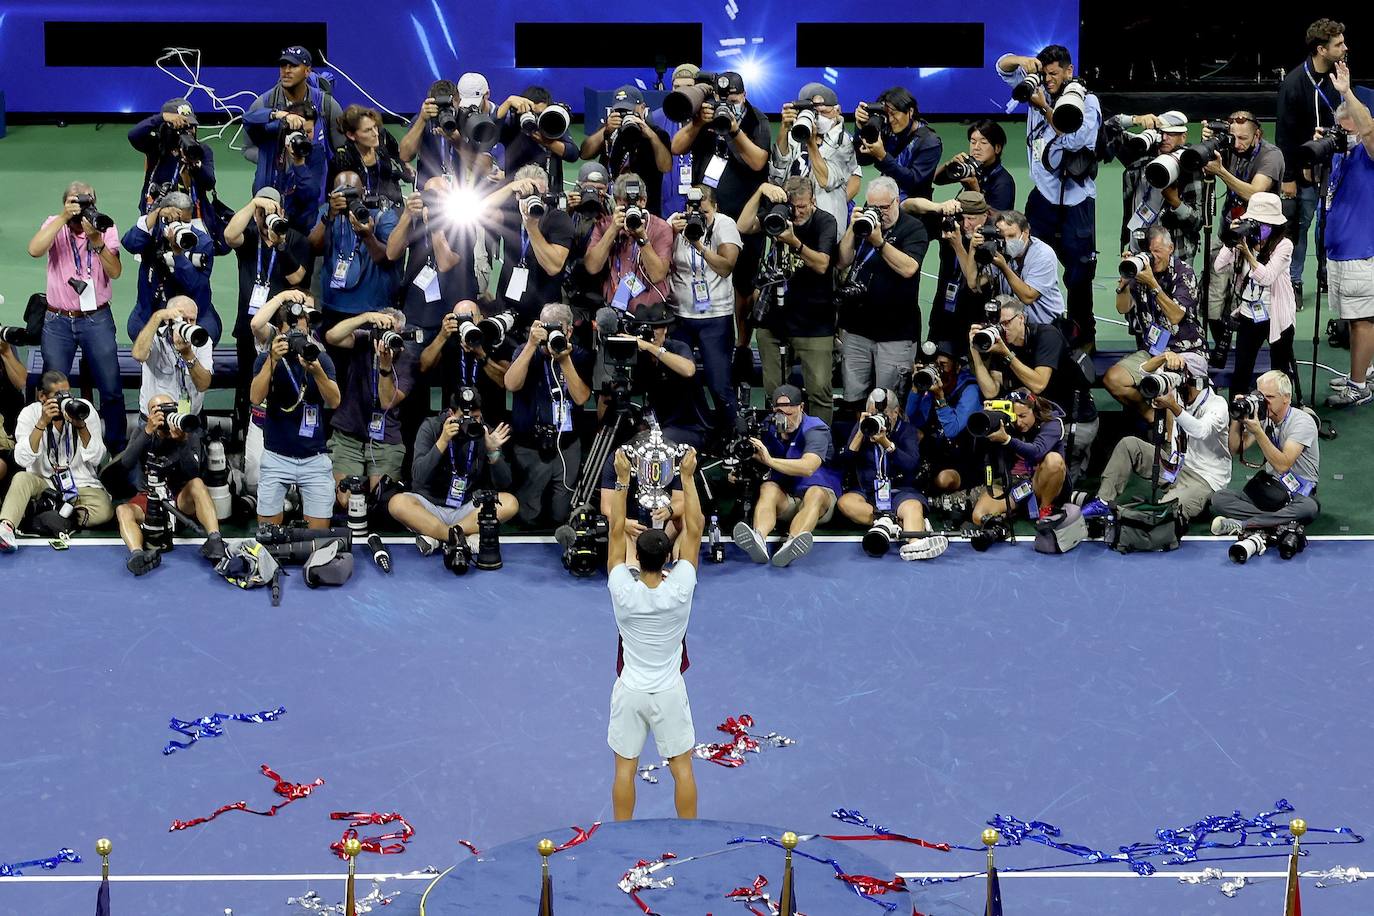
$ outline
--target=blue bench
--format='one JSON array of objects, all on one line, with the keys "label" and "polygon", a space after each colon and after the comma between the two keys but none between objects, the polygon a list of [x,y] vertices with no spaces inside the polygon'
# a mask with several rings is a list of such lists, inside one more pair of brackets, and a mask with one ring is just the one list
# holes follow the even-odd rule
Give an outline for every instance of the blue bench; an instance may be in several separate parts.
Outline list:
[{"label": "blue bench", "polygon": [[[218,347],[212,351],[212,376],[211,387],[232,389],[238,384],[238,362],[236,350],[232,347]],[[121,385],[124,390],[138,390],[142,383],[142,366],[133,356],[130,348],[120,347],[118,352]],[[28,361],[27,396],[32,401],[44,368],[40,349],[35,347],[30,349]],[[91,396],[91,381],[82,376],[83,354],[78,351],[69,375],[75,387],[78,381],[87,399]]]}]

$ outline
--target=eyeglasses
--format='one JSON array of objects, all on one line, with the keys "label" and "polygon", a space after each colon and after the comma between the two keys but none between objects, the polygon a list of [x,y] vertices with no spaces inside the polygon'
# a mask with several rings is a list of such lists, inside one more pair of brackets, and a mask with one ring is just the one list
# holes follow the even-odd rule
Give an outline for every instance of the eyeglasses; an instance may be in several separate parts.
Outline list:
[{"label": "eyeglasses", "polygon": [[1003,328],[1009,328],[1021,315],[1014,315],[1008,318],[999,320],[998,325]]},{"label": "eyeglasses", "polygon": [[1227,122],[1234,125],[1238,125],[1248,123],[1258,123],[1254,118],[1245,116],[1235,116],[1227,118]]}]

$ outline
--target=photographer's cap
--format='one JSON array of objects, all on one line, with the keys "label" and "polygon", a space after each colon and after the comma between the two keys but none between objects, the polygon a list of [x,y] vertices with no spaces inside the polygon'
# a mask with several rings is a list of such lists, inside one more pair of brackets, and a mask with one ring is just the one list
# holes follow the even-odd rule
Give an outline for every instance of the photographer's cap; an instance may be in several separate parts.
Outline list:
[{"label": "photographer's cap", "polygon": [[677,315],[663,302],[653,302],[640,305],[630,316],[630,321],[636,324],[653,327],[666,326],[672,323]]},{"label": "photographer's cap", "polygon": [[279,64],[303,65],[307,67],[313,67],[313,58],[309,51],[301,46],[291,46],[284,49],[281,53],[279,60]]},{"label": "photographer's cap", "polygon": [[607,173],[604,166],[594,160],[584,162],[579,169],[577,180],[578,184],[590,182],[604,184],[609,184]]},{"label": "photographer's cap", "polygon": [[789,384],[782,384],[775,389],[772,395],[773,406],[799,406],[803,403],[802,398],[802,392],[796,386]]},{"label": "photographer's cap", "polygon": [[269,200],[281,206],[282,201],[281,194],[276,188],[269,185],[264,187],[257,192],[256,196],[263,199]]},{"label": "photographer's cap", "polygon": [[803,86],[798,94],[798,101],[812,102],[815,96],[821,96],[823,105],[839,105],[838,96],[832,88],[818,82],[812,82]]},{"label": "photographer's cap", "polygon": [[469,72],[462,75],[458,83],[458,92],[460,99],[460,104],[479,102],[489,94],[489,85],[487,80],[481,73]]},{"label": "photographer's cap", "polygon": [[1283,215],[1280,198],[1272,192],[1256,192],[1250,199],[1249,204],[1242,218],[1274,226],[1285,225],[1289,220]]},{"label": "photographer's cap", "polygon": [[965,190],[958,194],[956,198],[961,207],[961,213],[967,215],[983,215],[988,213],[990,209],[983,194],[979,191]]},{"label": "photographer's cap", "polygon": [[684,63],[677,66],[672,73],[672,80],[689,78],[695,79],[701,71],[697,65],[689,63]]},{"label": "photographer's cap", "polygon": [[718,75],[714,86],[718,91],[722,91],[728,93],[741,93],[745,92],[745,87],[743,78],[741,74],[735,71],[724,71]]},{"label": "photographer's cap", "polygon": [[1188,120],[1185,114],[1176,110],[1169,110],[1157,116],[1158,131],[1169,133],[1187,133],[1188,127]]},{"label": "photographer's cap", "polygon": [[936,342],[933,356],[937,357],[942,355],[956,361],[960,358],[961,353],[953,341],[946,340]]},{"label": "photographer's cap", "polygon": [[628,84],[620,87],[614,93],[610,108],[615,111],[634,111],[638,105],[644,104],[644,98],[642,93],[636,86]]},{"label": "photographer's cap", "polygon": [[193,108],[185,98],[174,98],[167,101],[161,108],[161,112],[181,115],[186,118],[190,125],[199,125]]}]

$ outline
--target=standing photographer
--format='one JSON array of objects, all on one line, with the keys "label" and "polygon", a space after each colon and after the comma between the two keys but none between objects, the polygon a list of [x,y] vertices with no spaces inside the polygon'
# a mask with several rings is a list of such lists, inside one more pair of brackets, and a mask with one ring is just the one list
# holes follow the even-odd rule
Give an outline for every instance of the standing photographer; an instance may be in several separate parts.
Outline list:
[{"label": "standing photographer", "polygon": [[[989,205],[981,192],[964,190],[955,198],[959,212],[942,218],[938,288],[932,305],[927,334],[927,340],[949,340],[962,347],[969,325],[985,318],[987,302],[996,294],[1000,281],[1000,272],[993,264],[996,242],[989,230],[995,227],[996,212]],[[913,203],[904,203],[904,208],[911,207]],[[985,242],[985,235],[992,241]]]},{"label": "standing photographer", "polygon": [[[805,84],[798,94],[798,102],[784,103],[781,114],[782,124],[770,156],[769,180],[782,185],[789,177],[809,178],[816,207],[830,214],[837,226],[847,224],[849,212],[848,183],[858,164],[853,139],[844,129],[844,118],[835,90],[820,83]],[[794,139],[793,134],[805,135],[803,140]]]},{"label": "standing photographer", "polygon": [[203,405],[204,393],[210,386],[213,372],[212,347],[208,340],[198,345],[194,344],[196,304],[186,296],[177,296],[169,301],[167,307],[154,313],[134,341],[131,356],[142,365],[142,382],[140,390],[140,415],[146,419],[155,398],[166,395],[179,413],[198,416]]},{"label": "standing photographer", "polygon": [[250,142],[243,150],[244,157],[257,165],[252,189],[254,194],[269,186],[276,188],[282,195],[285,215],[300,231],[309,231],[324,192],[329,156],[348,141],[341,127],[342,110],[325,84],[313,72],[313,57],[304,47],[292,46],[283,50],[279,59],[279,82],[270,89],[257,97],[243,116],[244,129]]},{"label": "standing photographer", "polygon": [[323,217],[310,232],[311,249],[321,256],[322,301],[326,326],[331,326],[346,317],[363,313],[390,302],[395,291],[397,272],[387,256],[387,243],[399,220],[396,209],[378,209],[378,200],[364,196],[362,179],[355,172],[342,172],[336,177]]},{"label": "standing photographer", "polygon": [[1121,241],[1122,248],[1128,247],[1135,233],[1159,225],[1168,229],[1179,257],[1191,266],[1199,246],[1203,225],[1203,207],[1212,205],[1211,201],[1204,201],[1204,187],[1200,171],[1178,168],[1176,179],[1166,187],[1158,188],[1147,179],[1147,168],[1160,157],[1175,154],[1187,144],[1188,118],[1181,111],[1166,111],[1157,116],[1152,114],[1131,116],[1131,122],[1159,135],[1158,143],[1144,143],[1140,138],[1148,135],[1130,135],[1121,142],[1123,209]]},{"label": "standing photographer", "polygon": [[166,194],[126,232],[120,243],[124,249],[141,258],[138,287],[138,302],[130,314],[126,327],[130,339],[136,337],[154,312],[162,308],[174,296],[187,296],[198,305],[196,322],[208,332],[212,341],[218,343],[222,327],[212,301],[210,278],[214,257],[214,243],[206,232],[192,224],[193,202],[186,193],[174,191]]},{"label": "standing photographer", "polygon": [[1317,421],[1306,411],[1292,406],[1292,388],[1288,377],[1276,369],[1260,376],[1256,392],[1236,397],[1232,402],[1228,438],[1230,451],[1238,454],[1258,443],[1264,459],[1263,469],[1246,483],[1243,491],[1223,490],[1212,496],[1213,521],[1211,528],[1213,535],[1236,536],[1247,530],[1274,528],[1293,521],[1305,526],[1316,519],[1321,509],[1314,496],[1319,482],[1320,458]]},{"label": "standing photographer", "polygon": [[653,214],[666,214],[663,208],[664,177],[672,167],[671,138],[665,129],[649,121],[649,110],[640,89],[628,83],[616,90],[602,126],[588,135],[581,145],[580,158],[598,161],[612,179],[628,172],[645,178],[647,205]]},{"label": "standing photographer", "polygon": [[1374,201],[1374,116],[1352,90],[1348,66],[1343,60],[1336,64],[1332,83],[1344,98],[1337,112],[1337,127],[1346,133],[1348,151],[1333,157],[1329,189],[1326,193],[1325,243],[1332,304],[1338,317],[1349,320],[1350,334],[1351,369],[1345,388],[1327,399],[1327,406],[1341,407],[1368,403],[1374,396],[1370,391],[1367,369],[1374,357],[1374,231],[1369,221]]},{"label": "standing photographer", "polygon": [[[157,394],[147,404],[145,424],[136,429],[127,448],[118,460],[127,472],[139,472],[151,458],[160,465],[173,504],[179,511],[195,519],[208,534],[200,552],[213,563],[223,558],[225,550],[215,506],[201,476],[202,456],[198,439],[190,436],[178,426],[169,425],[168,416],[179,412],[175,400],[168,394]],[[125,565],[134,576],[141,576],[160,565],[161,553],[157,548],[146,548],[142,526],[149,511],[149,500],[157,496],[145,490],[115,509],[121,538],[131,554]]]},{"label": "standing photographer", "polygon": [[22,470],[14,475],[0,509],[0,553],[16,550],[15,529],[36,500],[44,498],[64,531],[101,525],[113,518],[112,502],[97,473],[107,451],[101,437],[101,421],[87,402],[71,395],[69,382],[63,372],[48,370],[41,376],[36,402],[25,407],[16,418],[14,464]]},{"label": "standing photographer", "polygon": [[198,120],[189,102],[183,98],[174,98],[164,104],[159,113],[143,120],[129,130],[128,139],[131,146],[145,155],[145,174],[138,204],[139,214],[146,214],[168,190],[184,191],[193,200],[195,216],[212,236],[222,235],[222,231],[216,232],[219,222],[210,198],[216,184],[213,149],[197,140]]},{"label": "standing photographer", "polygon": [[995,121],[988,119],[978,119],[967,128],[969,148],[967,152],[960,152],[937,169],[933,178],[933,185],[959,183],[963,190],[980,193],[990,208],[995,211],[1009,210],[1015,206],[1016,191],[1014,178],[1002,164],[1002,157],[1007,141],[1004,129]]},{"label": "standing photographer", "polygon": [[[555,117],[555,111],[548,118],[540,117],[555,104],[549,90],[542,86],[530,86],[520,95],[512,95],[499,105],[493,115],[499,126],[498,142],[504,150],[504,171],[507,176],[516,176],[525,166],[537,166],[547,178],[545,192],[560,196],[564,189],[563,163],[577,163],[579,149],[568,131],[571,122],[570,117]],[[562,132],[557,135],[546,135],[540,125],[544,125],[551,131],[555,129],[555,121],[561,122]],[[565,106],[556,106],[557,114],[566,116],[570,113]]]},{"label": "standing photographer", "polygon": [[972,511],[972,523],[979,527],[995,516],[1011,516],[1021,502],[1026,502],[1033,520],[1046,518],[1053,514],[1053,502],[1063,490],[1067,471],[1065,458],[1067,429],[1063,411],[1054,403],[1023,388],[1017,388],[1008,393],[1015,419],[1002,421],[985,439],[992,447],[1005,447],[1005,460],[1009,460],[1010,493],[1004,493],[1004,481],[994,479],[992,486],[978,487],[978,496]]},{"label": "standing photographer", "polygon": [[335,150],[328,170],[327,179],[331,184],[340,172],[349,171],[358,174],[362,180],[365,197],[377,197],[384,207],[400,206],[403,201],[401,181],[414,181],[413,173],[401,162],[397,141],[383,126],[381,114],[377,110],[353,103],[345,109],[338,124],[347,141]]},{"label": "standing photographer", "polygon": [[672,259],[673,231],[666,221],[647,210],[647,185],[636,173],[625,173],[614,179],[614,211],[602,217],[593,230],[583,262],[586,271],[595,276],[609,265],[603,289],[605,302],[620,311],[632,314],[643,304],[650,302],[667,302],[669,295],[668,277]]},{"label": "standing photographer", "polygon": [[1095,345],[1096,323],[1093,311],[1092,286],[1096,271],[1096,142],[1102,122],[1100,102],[1074,74],[1074,65],[1067,47],[1049,44],[1034,57],[1005,54],[996,62],[999,75],[1018,92],[1025,92],[1028,105],[1026,139],[1031,176],[1035,186],[1027,200],[1025,211],[1035,236],[1048,242],[1063,266],[1069,316],[1076,326],[1071,343],[1089,348]]},{"label": "standing photographer", "polygon": [[1054,324],[1063,328],[1065,316],[1065,298],[1060,286],[1058,267],[1053,248],[1047,243],[1034,235],[1029,217],[1016,210],[1008,210],[997,215],[996,226],[1001,242],[991,253],[991,264],[999,272],[1000,292],[1014,296],[1025,305],[1031,320],[1045,324]]},{"label": "standing photographer", "polygon": [[[508,184],[488,196],[487,204],[502,222],[495,231],[504,239],[505,256],[497,288],[498,309],[515,309],[522,325],[535,321],[544,305],[561,301],[561,283],[573,240],[572,220],[550,200],[550,181],[542,166],[528,163],[519,169]],[[506,220],[507,216],[519,225],[514,230]]]},{"label": "standing photographer", "polygon": [[933,179],[942,155],[942,142],[938,134],[921,119],[916,99],[909,90],[902,87],[893,87],[883,92],[878,100],[882,110],[861,102],[855,110],[857,163],[860,167],[871,166],[897,186],[899,201],[911,197],[931,198]]},{"label": "standing photographer", "polygon": [[[692,152],[673,154],[671,149],[672,139],[687,121],[676,121],[668,117],[661,107],[650,112],[648,122],[661,130],[669,137],[670,166],[662,179],[660,215],[666,215],[676,212],[684,212],[687,191],[695,185]],[[690,63],[677,65],[672,74],[671,91],[680,93],[696,84],[700,68]]]}]

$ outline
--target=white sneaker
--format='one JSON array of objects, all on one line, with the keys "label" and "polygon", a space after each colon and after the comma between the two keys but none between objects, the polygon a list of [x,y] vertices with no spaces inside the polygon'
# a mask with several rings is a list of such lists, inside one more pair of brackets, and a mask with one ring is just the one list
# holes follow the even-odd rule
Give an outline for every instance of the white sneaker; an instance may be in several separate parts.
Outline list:
[{"label": "white sneaker", "polygon": [[761,564],[768,562],[768,555],[766,545],[763,539],[747,522],[741,521],[734,528],[732,534],[734,543],[746,552],[750,559]]},{"label": "white sneaker", "polygon": [[425,535],[420,535],[415,539],[415,544],[422,556],[430,556],[439,548],[440,542],[433,538]]},{"label": "white sneaker", "polygon": [[[1349,374],[1339,375],[1330,380],[1329,386],[1332,391],[1341,392],[1349,383]],[[1370,377],[1374,376],[1374,363],[1371,364],[1366,373],[1366,383],[1368,383]]]},{"label": "white sneaker", "polygon": [[788,538],[775,552],[772,558],[772,566],[780,568],[785,568],[793,562],[808,553],[813,546],[814,538],[811,532],[804,532],[794,537]]},{"label": "white sneaker", "polygon": [[1243,526],[1240,521],[1220,516],[1216,516],[1211,523],[1211,531],[1214,536],[1238,536],[1243,533]]},{"label": "white sneaker", "polygon": [[14,527],[11,523],[7,522],[0,522],[0,552],[5,553],[11,553],[16,551],[17,547],[16,536]]},{"label": "white sneaker", "polygon": [[1325,399],[1325,406],[1332,408],[1342,408],[1366,404],[1374,399],[1374,391],[1366,380],[1364,385],[1357,386],[1353,384],[1348,384]]},{"label": "white sneaker", "polygon": [[935,558],[943,554],[948,548],[948,537],[942,536],[932,536],[916,541],[903,544],[899,554],[901,559],[905,561],[926,560]]}]

